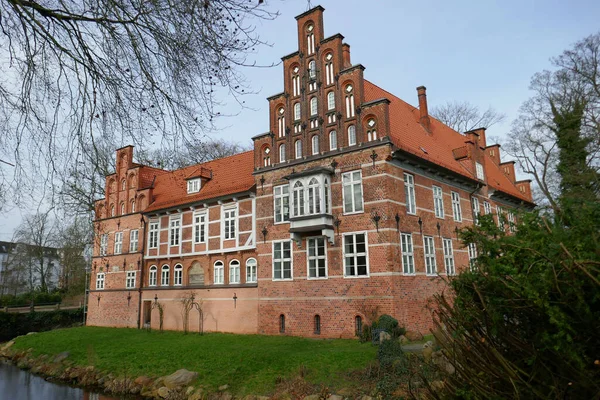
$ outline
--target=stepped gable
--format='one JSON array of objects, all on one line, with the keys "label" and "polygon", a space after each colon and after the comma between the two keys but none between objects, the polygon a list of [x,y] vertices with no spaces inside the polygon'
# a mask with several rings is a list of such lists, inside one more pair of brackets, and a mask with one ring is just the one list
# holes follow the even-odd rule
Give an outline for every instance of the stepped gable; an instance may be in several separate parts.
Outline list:
[{"label": "stepped gable", "polygon": [[[184,168],[163,174],[157,176],[154,184],[153,201],[144,212],[149,212],[178,206],[248,191],[255,185],[254,178],[252,174],[254,160],[253,151],[248,151],[231,156]],[[201,169],[212,171],[212,178],[203,180],[199,193],[187,194],[187,179],[195,176]]]}]

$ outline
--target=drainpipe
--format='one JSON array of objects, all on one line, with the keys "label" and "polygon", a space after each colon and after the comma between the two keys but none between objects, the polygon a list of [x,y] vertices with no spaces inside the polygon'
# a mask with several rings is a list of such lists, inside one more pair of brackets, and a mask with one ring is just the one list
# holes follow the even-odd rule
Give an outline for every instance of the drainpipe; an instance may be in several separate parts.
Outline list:
[{"label": "drainpipe", "polygon": [[144,217],[142,214],[141,218],[143,226],[143,238],[141,247],[140,262],[140,266],[141,270],[140,275],[140,279],[138,291],[139,296],[138,301],[138,309],[137,328],[140,329],[141,327],[142,298],[142,289],[144,282],[144,272],[145,270],[143,262],[144,256],[146,239],[145,236],[146,226],[146,222]]}]

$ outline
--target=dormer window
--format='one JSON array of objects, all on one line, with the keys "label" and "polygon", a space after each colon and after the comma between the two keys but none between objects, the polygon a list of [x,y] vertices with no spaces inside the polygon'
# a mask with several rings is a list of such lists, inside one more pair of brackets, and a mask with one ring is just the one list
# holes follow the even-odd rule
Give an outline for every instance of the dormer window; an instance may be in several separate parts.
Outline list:
[{"label": "dormer window", "polygon": [[188,194],[200,192],[201,183],[201,179],[199,178],[195,178],[197,179],[192,179],[188,180],[187,185],[187,192]]},{"label": "dormer window", "polygon": [[485,180],[485,177],[483,167],[481,163],[476,162],[476,174],[478,179],[481,180]]}]

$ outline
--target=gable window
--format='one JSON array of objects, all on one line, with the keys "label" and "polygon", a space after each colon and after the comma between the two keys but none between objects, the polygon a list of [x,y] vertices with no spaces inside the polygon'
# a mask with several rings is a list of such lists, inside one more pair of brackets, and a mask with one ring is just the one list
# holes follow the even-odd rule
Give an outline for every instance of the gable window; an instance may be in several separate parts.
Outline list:
[{"label": "gable window", "polygon": [[294,120],[298,121],[299,120],[301,119],[301,108],[300,103],[295,103],[294,106]]},{"label": "gable window", "polygon": [[100,255],[104,256],[107,254],[108,242],[108,234],[102,234],[100,237]]},{"label": "gable window", "polygon": [[402,257],[403,273],[409,275],[414,274],[415,272],[413,247],[412,234],[408,233],[401,233],[401,245]]},{"label": "gable window", "polygon": [[187,181],[187,194],[196,193],[200,191],[201,182],[201,179],[197,178],[198,179],[191,179]]},{"label": "gable window", "polygon": [[135,288],[136,284],[136,271],[127,271],[126,276],[126,288],[129,289]]},{"label": "gable window", "polygon": [[331,131],[329,134],[329,138],[330,150],[336,150],[337,148],[337,135],[336,131]]},{"label": "gable window", "polygon": [[125,190],[126,188],[126,181],[124,178],[121,182],[121,190]]},{"label": "gable window", "polygon": [[136,207],[135,200],[132,199],[130,202],[130,207],[131,213],[135,213],[136,211]]},{"label": "gable window", "polygon": [[328,110],[334,110],[335,108],[335,94],[333,91],[329,91],[331,92],[328,92],[327,97]]},{"label": "gable window", "polygon": [[281,139],[285,134],[285,111],[283,107],[282,107],[278,109],[278,114],[277,118],[278,122],[278,135]]},{"label": "gable window", "polygon": [[406,212],[409,214],[416,214],[416,202],[415,195],[414,176],[410,174],[404,173],[404,186],[406,206]]},{"label": "gable window", "polygon": [[346,97],[346,118],[351,118],[355,116],[355,106],[354,101],[353,88],[350,84],[345,87]]},{"label": "gable window", "polygon": [[304,195],[304,188],[303,184],[298,180],[294,185],[293,192],[293,196],[294,216],[301,216],[305,214]]},{"label": "gable window", "polygon": [[455,221],[460,222],[462,221],[461,202],[459,193],[457,192],[452,191],[451,194],[452,201],[453,217]]},{"label": "gable window", "polygon": [[115,208],[114,204],[112,205],[111,206],[111,217],[114,217],[115,215]]},{"label": "gable window", "polygon": [[367,140],[370,141],[375,140],[377,139],[376,120],[372,118],[367,121]]},{"label": "gable window", "polygon": [[121,215],[125,215],[126,213],[125,203],[123,202],[121,202],[120,207],[120,213]]},{"label": "gable window", "polygon": [[348,128],[348,144],[349,146],[356,145],[356,139],[357,141],[356,134],[356,128],[354,125],[350,125]]},{"label": "gable window", "polygon": [[194,234],[194,243],[198,244],[199,243],[205,243],[206,241],[207,217],[207,213],[203,212],[204,213],[199,213],[194,215],[194,222],[193,226]]},{"label": "gable window", "polygon": [[130,236],[129,251],[130,253],[139,251],[138,250],[139,232],[136,228],[136,230],[131,230],[130,232]]},{"label": "gable window", "polygon": [[321,237],[316,238],[311,238],[307,239],[308,263],[308,278],[327,278],[327,265],[326,248],[325,239]]},{"label": "gable window", "polygon": [[105,274],[102,272],[96,274],[96,290],[102,290],[104,289],[105,279]]},{"label": "gable window", "polygon": [[292,280],[292,262],[291,241],[281,241],[273,243],[273,280]]},{"label": "gable window", "polygon": [[478,198],[474,197],[472,197],[471,199],[473,218],[474,222],[476,225],[479,221],[480,209],[479,202]]},{"label": "gable window", "polygon": [[173,284],[176,286],[180,286],[182,285],[183,277],[183,268],[181,264],[176,264],[174,268],[174,280]]},{"label": "gable window", "polygon": [[279,223],[289,221],[289,185],[282,185],[274,188],[274,203],[275,219],[275,223]]},{"label": "gable window", "polygon": [[214,264],[214,284],[224,284],[224,265],[222,261],[216,261]]},{"label": "gable window", "polygon": [[169,232],[170,240],[169,238],[170,244],[170,246],[179,246],[180,240],[180,227],[181,221],[179,216],[170,219],[170,228]]},{"label": "gable window", "polygon": [[238,260],[232,260],[229,264],[229,283],[232,284],[239,284],[240,282],[240,264]]},{"label": "gable window", "polygon": [[270,166],[271,164],[270,153],[271,151],[269,147],[268,146],[264,148],[263,163],[265,167]]},{"label": "gable window", "polygon": [[121,254],[122,252],[122,246],[123,236],[123,232],[116,232],[115,235],[114,250],[114,254]]},{"label": "gable window", "polygon": [[150,267],[149,272],[149,286],[156,286],[157,284],[157,267],[158,266],[154,265]]},{"label": "gable window", "polygon": [[436,260],[435,253],[434,238],[430,236],[424,236],[423,241],[424,239],[424,251],[426,270],[426,275],[435,275],[437,270]]},{"label": "gable window", "polygon": [[325,61],[326,81],[326,85],[329,85],[334,83],[334,76],[333,61],[333,57],[332,53],[328,53],[325,57]]},{"label": "gable window", "polygon": [[315,315],[314,318],[314,334],[319,335],[321,332],[321,320],[319,315]]},{"label": "gable window", "polygon": [[343,237],[344,249],[344,271],[346,277],[368,276],[367,238],[365,233],[355,233],[353,234],[345,234]]},{"label": "gable window", "polygon": [[159,222],[155,221],[157,222],[150,222],[149,227],[149,248],[154,249],[152,248],[157,248],[158,244],[158,236]]},{"label": "gable window", "polygon": [[253,283],[257,282],[257,263],[256,259],[252,258],[249,258],[246,262],[246,283]]},{"label": "gable window", "polygon": [[285,144],[280,144],[279,147],[279,162],[285,162],[286,160],[286,148]]},{"label": "gable window", "polygon": [[232,209],[228,209],[224,210],[224,215],[223,219],[224,227],[224,239],[227,240],[231,239],[235,239],[236,235],[236,208]]},{"label": "gable window", "polygon": [[313,60],[309,62],[309,78],[312,80],[316,79],[317,73],[317,71],[316,62]]},{"label": "gable window", "polygon": [[434,208],[435,216],[438,218],[444,218],[443,194],[441,187],[437,186],[433,186],[433,192]]},{"label": "gable window", "polygon": [[316,116],[318,111],[318,106],[317,99],[316,97],[312,97],[310,100],[310,115],[312,116]]},{"label": "gable window", "polygon": [[298,66],[295,66],[292,71],[292,80],[293,92],[293,96],[298,96],[300,93],[300,80],[299,73],[298,75],[299,70]]},{"label": "gable window", "polygon": [[342,174],[343,191],[344,209],[344,214],[362,212],[363,210],[362,174],[362,171],[353,171]]},{"label": "gable window", "polygon": [[319,137],[318,135],[314,135],[311,140],[312,142],[312,155],[316,155],[319,154]]},{"label": "gable window", "polygon": [[477,248],[475,243],[469,243],[468,248],[468,253],[470,270],[472,271],[476,269],[477,252]]},{"label": "gable window", "polygon": [[444,238],[443,241],[444,263],[445,267],[445,271],[447,275],[455,275],[455,267],[453,251],[452,239]]},{"label": "gable window", "polygon": [[169,265],[163,265],[161,269],[161,286],[169,286],[169,281],[170,269]]},{"label": "gable window", "polygon": [[483,167],[479,162],[476,162],[476,174],[478,179],[481,180],[485,180],[485,177]]},{"label": "gable window", "polygon": [[279,332],[281,333],[285,333],[285,317],[282,313],[279,317]]},{"label": "gable window", "polygon": [[488,201],[484,201],[483,203],[484,207],[484,214],[487,215],[492,213],[492,210],[491,205]]}]

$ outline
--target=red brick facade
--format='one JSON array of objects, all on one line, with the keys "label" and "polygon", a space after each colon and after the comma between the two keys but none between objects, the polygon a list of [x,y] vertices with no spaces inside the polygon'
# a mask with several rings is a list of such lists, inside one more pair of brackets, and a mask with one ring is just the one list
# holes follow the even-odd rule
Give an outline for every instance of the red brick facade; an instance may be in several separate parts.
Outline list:
[{"label": "red brick facade", "polygon": [[[116,172],[107,178],[106,198],[97,202],[97,239],[89,302],[88,325],[159,327],[156,301],[163,305],[165,329],[183,329],[182,298],[193,293],[202,308],[203,329],[213,331],[329,337],[353,337],[359,324],[369,322],[371,315],[388,313],[409,329],[425,331],[431,327],[431,315],[427,307],[432,295],[443,289],[448,267],[458,273],[467,267],[475,249],[465,249],[457,239],[456,230],[473,223],[476,213],[502,213],[506,219],[513,219],[512,209],[532,207],[529,181],[516,181],[513,163],[501,162],[499,145],[486,145],[485,128],[459,134],[428,115],[425,87],[418,87],[418,109],[364,79],[362,66],[350,64],[350,48],[339,34],[324,38],[323,8],[317,7],[297,17],[299,50],[283,58],[284,92],[270,98],[270,132],[254,137],[254,151],[170,172],[134,164],[131,146],[118,150]],[[190,330],[200,329],[200,316],[195,310],[190,313]],[[132,229],[139,230],[138,249],[128,247]],[[123,232],[122,251],[114,247],[118,232]]]}]

